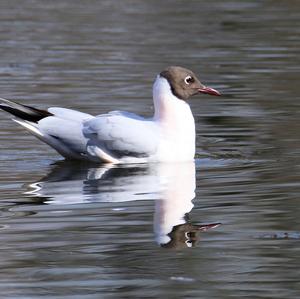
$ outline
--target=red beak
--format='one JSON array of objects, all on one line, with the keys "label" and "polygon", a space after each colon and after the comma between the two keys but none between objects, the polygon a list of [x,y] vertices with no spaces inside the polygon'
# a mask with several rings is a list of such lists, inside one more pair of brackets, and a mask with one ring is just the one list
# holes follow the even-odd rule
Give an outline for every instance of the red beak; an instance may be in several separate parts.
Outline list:
[{"label": "red beak", "polygon": [[201,88],[197,90],[201,93],[203,93],[216,96],[221,96],[220,92],[218,92],[218,91],[214,89],[209,87],[204,86]]}]

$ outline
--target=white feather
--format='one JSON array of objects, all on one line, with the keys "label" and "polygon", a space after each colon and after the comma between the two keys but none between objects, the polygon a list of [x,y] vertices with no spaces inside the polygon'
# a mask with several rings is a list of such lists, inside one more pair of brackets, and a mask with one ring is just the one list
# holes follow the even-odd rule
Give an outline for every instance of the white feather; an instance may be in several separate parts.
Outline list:
[{"label": "white feather", "polygon": [[[147,119],[131,113],[116,111],[94,117],[92,115],[69,109],[53,107],[48,110],[53,116],[44,117],[36,123],[22,120],[14,120],[41,140],[48,144],[66,158],[81,159],[102,162],[117,163],[144,162],[189,161],[193,160],[195,152],[195,128],[194,119],[188,104],[174,96],[168,82],[165,78],[158,76],[153,87],[153,98],[155,110],[153,118]],[[21,106],[17,104],[16,109]]]}]

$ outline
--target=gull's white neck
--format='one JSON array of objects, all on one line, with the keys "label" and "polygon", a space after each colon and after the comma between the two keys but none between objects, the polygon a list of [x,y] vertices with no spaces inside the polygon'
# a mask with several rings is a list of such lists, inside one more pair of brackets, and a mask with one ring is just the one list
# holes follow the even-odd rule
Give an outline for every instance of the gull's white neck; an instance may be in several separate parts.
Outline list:
[{"label": "gull's white neck", "polygon": [[172,93],[170,85],[167,79],[163,78],[158,75],[154,83],[153,88],[153,95],[154,109],[155,111],[154,116],[154,120],[164,122],[175,120],[180,121],[180,119],[176,119],[184,115],[184,113],[191,113],[189,105],[184,101],[179,99]]},{"label": "gull's white neck", "polygon": [[160,126],[165,142],[163,146],[167,155],[174,155],[174,159],[179,160],[191,160],[194,158],[195,148],[195,125],[193,116],[190,107],[188,103],[176,97],[172,92],[169,82],[164,77],[157,76],[153,86],[154,115],[153,120]]}]

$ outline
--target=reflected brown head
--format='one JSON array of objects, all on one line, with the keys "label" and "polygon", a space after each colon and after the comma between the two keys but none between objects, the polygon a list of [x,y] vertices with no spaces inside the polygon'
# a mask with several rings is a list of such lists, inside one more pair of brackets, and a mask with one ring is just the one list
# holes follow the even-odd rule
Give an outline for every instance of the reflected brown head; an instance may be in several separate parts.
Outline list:
[{"label": "reflected brown head", "polygon": [[171,239],[168,243],[164,244],[160,244],[162,248],[176,249],[180,249],[188,247],[194,247],[196,244],[200,239],[200,232],[203,232],[209,230],[209,229],[218,227],[221,223],[217,223],[205,224],[200,225],[188,223],[184,223],[173,227],[172,231],[167,235],[169,235]]},{"label": "reflected brown head", "polygon": [[192,71],[182,67],[176,66],[170,66],[163,70],[160,74],[160,76],[168,80],[171,88],[172,93],[178,98],[183,100],[187,100],[192,96],[198,94],[199,92],[206,93],[212,95],[220,95],[220,93],[214,89],[204,86]]}]

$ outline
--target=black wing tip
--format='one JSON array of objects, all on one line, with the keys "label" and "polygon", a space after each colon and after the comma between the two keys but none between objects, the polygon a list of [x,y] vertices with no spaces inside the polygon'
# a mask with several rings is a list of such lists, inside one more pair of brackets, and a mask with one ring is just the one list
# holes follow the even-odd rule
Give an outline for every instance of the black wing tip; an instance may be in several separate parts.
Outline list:
[{"label": "black wing tip", "polygon": [[2,103],[0,103],[0,108],[5,111],[23,120],[24,120],[37,123],[39,121],[44,118],[51,116],[53,116],[53,114],[45,110],[41,110],[30,106],[24,105],[11,101],[3,99]]}]

